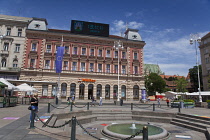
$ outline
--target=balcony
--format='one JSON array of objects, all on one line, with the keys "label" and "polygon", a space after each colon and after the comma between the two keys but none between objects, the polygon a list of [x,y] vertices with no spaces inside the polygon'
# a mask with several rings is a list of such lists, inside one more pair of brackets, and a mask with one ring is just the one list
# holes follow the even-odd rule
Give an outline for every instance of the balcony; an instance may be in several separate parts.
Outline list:
[{"label": "balcony", "polygon": [[18,67],[0,67],[0,70],[3,71],[15,72],[19,72],[20,70],[20,68]]},{"label": "balcony", "polygon": [[9,51],[7,50],[1,50],[1,55],[8,56],[9,55]]}]

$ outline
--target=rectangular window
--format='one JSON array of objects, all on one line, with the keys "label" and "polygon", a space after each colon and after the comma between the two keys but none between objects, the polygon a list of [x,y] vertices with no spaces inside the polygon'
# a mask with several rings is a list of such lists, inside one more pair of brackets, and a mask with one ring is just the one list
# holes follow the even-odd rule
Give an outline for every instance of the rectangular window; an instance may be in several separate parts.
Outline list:
[{"label": "rectangular window", "polygon": [[110,57],[111,55],[110,56],[111,52],[112,51],[108,50],[106,52],[106,57]]},{"label": "rectangular window", "polygon": [[122,52],[122,59],[126,59],[126,52]]},{"label": "rectangular window", "polygon": [[36,51],[36,47],[37,43],[32,43],[32,47],[31,51]]},{"label": "rectangular window", "polygon": [[18,36],[21,37],[22,35],[22,29],[19,28],[18,31]]},{"label": "rectangular window", "polygon": [[77,69],[77,62],[72,62],[72,71],[76,71]]},{"label": "rectangular window", "polygon": [[2,59],[1,62],[1,67],[6,67],[6,59]]},{"label": "rectangular window", "polygon": [[20,44],[16,44],[15,48],[15,52],[19,52],[20,50]]},{"label": "rectangular window", "polygon": [[90,72],[93,72],[94,70],[94,63],[90,63]]},{"label": "rectangular window", "polygon": [[126,74],[126,66],[124,65],[122,65],[122,74]]},{"label": "rectangular window", "polygon": [[118,51],[115,51],[114,58],[118,58]]},{"label": "rectangular window", "polygon": [[102,72],[102,64],[98,64],[98,72]]},{"label": "rectangular window", "polygon": [[64,61],[63,69],[66,70],[68,70],[68,61]]},{"label": "rectangular window", "polygon": [[65,46],[65,54],[69,54],[69,46]]},{"label": "rectangular window", "polygon": [[46,47],[46,51],[47,53],[51,53],[51,45],[47,45]]},{"label": "rectangular window", "polygon": [[11,35],[11,28],[7,28],[7,32],[6,35],[9,36]]},{"label": "rectangular window", "polygon": [[86,48],[82,48],[82,55],[86,55]]},{"label": "rectangular window", "polygon": [[45,69],[50,69],[50,60],[45,60]]},{"label": "rectangular window", "polygon": [[134,66],[134,74],[138,74],[138,66]]},{"label": "rectangular window", "polygon": [[118,65],[114,65],[114,73],[118,73]]},{"label": "rectangular window", "polygon": [[35,66],[35,59],[31,59],[30,62],[30,68],[34,68]]},{"label": "rectangular window", "polygon": [[18,64],[14,63],[13,62],[13,67],[16,68],[18,67]]},{"label": "rectangular window", "polygon": [[81,62],[81,66],[80,71],[85,71],[85,63],[83,62]]},{"label": "rectangular window", "polygon": [[8,51],[9,47],[9,43],[4,43],[4,49],[2,50],[7,51]]},{"label": "rectangular window", "polygon": [[90,56],[94,56],[94,49],[91,49],[90,52]]},{"label": "rectangular window", "polygon": [[77,55],[77,47],[74,47],[73,52],[73,54]]},{"label": "rectangular window", "polygon": [[102,49],[99,49],[98,52],[98,56],[101,57],[102,57]]},{"label": "rectangular window", "polygon": [[106,73],[110,73],[110,64],[107,64],[106,67]]},{"label": "rectangular window", "polygon": [[138,60],[138,55],[135,51],[134,56],[134,60]]}]

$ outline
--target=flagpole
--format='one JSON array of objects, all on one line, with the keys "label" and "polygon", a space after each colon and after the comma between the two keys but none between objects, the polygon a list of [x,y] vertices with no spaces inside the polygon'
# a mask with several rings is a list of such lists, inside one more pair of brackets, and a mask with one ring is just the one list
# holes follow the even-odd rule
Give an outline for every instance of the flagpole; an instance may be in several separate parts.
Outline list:
[{"label": "flagpole", "polygon": [[[57,96],[59,100],[61,96],[60,91],[61,87],[60,89],[61,86],[60,81],[60,73],[58,73],[58,91]],[[63,36],[62,34],[61,46],[63,46]]]}]

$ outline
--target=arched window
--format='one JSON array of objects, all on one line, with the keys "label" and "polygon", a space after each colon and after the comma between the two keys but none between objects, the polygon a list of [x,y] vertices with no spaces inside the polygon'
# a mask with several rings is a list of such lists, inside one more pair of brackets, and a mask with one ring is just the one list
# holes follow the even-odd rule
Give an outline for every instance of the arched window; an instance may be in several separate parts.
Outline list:
[{"label": "arched window", "polygon": [[66,97],[67,89],[67,84],[66,83],[62,83],[61,86],[61,95],[62,97]]},{"label": "arched window", "polygon": [[117,85],[114,85],[113,90],[113,99],[117,99],[118,87]]},{"label": "arched window", "polygon": [[125,99],[126,99],[126,87],[127,86],[123,85],[121,87],[121,97]]},{"label": "arched window", "polygon": [[18,61],[16,57],[13,61],[13,67],[18,67]]},{"label": "arched window", "polygon": [[48,85],[42,85],[42,96],[48,96]]},{"label": "arched window", "polygon": [[105,99],[110,99],[110,85],[106,85],[105,88]]},{"label": "arched window", "polygon": [[85,85],[84,84],[80,84],[79,87],[79,99],[83,99],[84,101],[84,95]]},{"label": "arched window", "polygon": [[102,96],[102,86],[103,85],[99,84],[97,86],[97,96],[96,94],[98,100],[99,98],[100,100],[100,96]]},{"label": "arched window", "polygon": [[92,99],[92,96],[94,96],[93,93],[93,86],[94,88],[93,84],[89,84],[88,87],[88,99]]},{"label": "arched window", "polygon": [[139,86],[138,85],[134,85],[133,90],[133,99],[136,100],[134,99],[139,100]]},{"label": "arched window", "polygon": [[75,95],[76,98],[76,84],[74,83],[73,82],[70,86],[70,96]]}]

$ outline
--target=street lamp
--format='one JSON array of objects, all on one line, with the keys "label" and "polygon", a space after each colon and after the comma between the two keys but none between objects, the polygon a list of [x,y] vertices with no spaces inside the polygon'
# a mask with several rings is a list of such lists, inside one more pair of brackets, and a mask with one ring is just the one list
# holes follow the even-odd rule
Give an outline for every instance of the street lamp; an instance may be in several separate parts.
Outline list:
[{"label": "street lamp", "polygon": [[191,46],[193,44],[195,44],[196,56],[196,63],[198,74],[198,80],[199,88],[198,86],[199,96],[199,102],[202,102],[202,98],[200,88],[200,80],[199,67],[198,62],[199,64],[198,59],[197,46],[196,47],[197,43],[201,43],[201,37],[200,39],[199,34],[191,34],[190,37],[191,37],[190,42]]},{"label": "street lamp", "polygon": [[120,94],[118,93],[122,93],[120,91],[119,76],[119,56],[120,58],[119,51],[121,49],[123,49],[123,42],[119,40],[120,41],[114,41],[114,45],[113,48],[118,51],[118,91],[117,96],[118,94],[117,99],[117,101],[120,101]]}]

